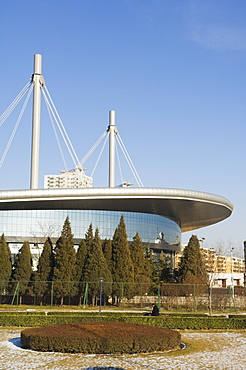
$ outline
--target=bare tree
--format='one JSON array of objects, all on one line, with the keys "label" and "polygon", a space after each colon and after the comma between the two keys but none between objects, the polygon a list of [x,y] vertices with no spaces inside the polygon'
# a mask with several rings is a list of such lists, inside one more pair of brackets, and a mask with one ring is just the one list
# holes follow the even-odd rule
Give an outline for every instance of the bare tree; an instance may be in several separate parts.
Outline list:
[{"label": "bare tree", "polygon": [[209,315],[212,315],[212,299],[213,289],[214,283],[216,278],[217,270],[216,264],[217,256],[214,249],[212,248],[210,249],[201,249],[203,258],[207,273],[206,276],[206,282],[208,289],[208,301]]}]

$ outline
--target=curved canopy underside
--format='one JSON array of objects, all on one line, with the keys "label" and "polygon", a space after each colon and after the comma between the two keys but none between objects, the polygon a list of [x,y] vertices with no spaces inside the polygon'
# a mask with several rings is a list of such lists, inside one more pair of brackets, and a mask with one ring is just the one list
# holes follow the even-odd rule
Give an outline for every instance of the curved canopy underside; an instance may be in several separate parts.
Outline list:
[{"label": "curved canopy underside", "polygon": [[183,232],[211,225],[228,218],[231,214],[233,209],[232,203],[220,196],[207,193],[188,190],[176,189],[154,188],[98,188],[68,189],[58,188],[56,189],[20,190],[4,191],[0,191],[0,210],[16,210],[55,209],[98,210],[134,212],[157,214],[173,220],[179,224]]}]

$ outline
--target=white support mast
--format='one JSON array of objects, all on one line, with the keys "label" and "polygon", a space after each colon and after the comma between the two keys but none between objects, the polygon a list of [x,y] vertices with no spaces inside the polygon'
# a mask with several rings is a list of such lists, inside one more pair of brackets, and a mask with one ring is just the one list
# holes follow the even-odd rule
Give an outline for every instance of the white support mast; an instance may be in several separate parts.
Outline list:
[{"label": "white support mast", "polygon": [[32,126],[32,142],[31,165],[31,174],[30,189],[38,189],[39,165],[40,140],[40,125],[41,103],[41,89],[44,84],[44,80],[42,74],[42,56],[39,54],[34,54],[34,72],[32,76],[32,81],[34,86],[33,91],[33,103]]},{"label": "white support mast", "polygon": [[108,128],[109,136],[109,187],[114,187],[115,185],[115,137],[117,134],[118,133],[117,128],[115,124],[115,112],[116,111],[112,110],[110,111],[109,112],[109,124]]}]

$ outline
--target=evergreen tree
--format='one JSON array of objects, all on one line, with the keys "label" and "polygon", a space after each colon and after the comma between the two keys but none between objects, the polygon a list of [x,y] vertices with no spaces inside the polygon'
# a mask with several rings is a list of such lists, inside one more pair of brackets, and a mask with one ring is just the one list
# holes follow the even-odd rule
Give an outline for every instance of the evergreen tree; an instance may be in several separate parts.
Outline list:
[{"label": "evergreen tree", "polygon": [[109,239],[105,239],[102,244],[102,249],[105,259],[106,259],[109,271],[112,272],[112,241]]},{"label": "evergreen tree", "polygon": [[[130,254],[130,252],[126,230],[126,224],[125,226],[124,216],[122,215],[118,226],[115,231],[112,242],[112,278],[114,283],[113,286],[113,296],[117,296],[117,303],[118,303],[123,292],[125,297],[129,298],[132,296],[134,279],[134,269]],[[124,290],[122,293],[122,282],[129,283],[124,285],[123,284]]]},{"label": "evergreen tree", "polygon": [[85,237],[85,241],[87,252],[87,256],[88,256],[90,252],[93,247],[94,239],[93,228],[92,224],[90,224],[87,231],[86,230]]},{"label": "evergreen tree", "polygon": [[55,250],[55,263],[53,279],[54,283],[54,290],[56,297],[60,298],[61,305],[63,305],[64,297],[70,294],[73,295],[75,292],[74,285],[76,254],[74,247],[73,240],[73,235],[71,230],[71,226],[68,216],[64,223],[60,238],[57,240]]},{"label": "evergreen tree", "polygon": [[146,261],[146,262],[148,265],[150,269],[151,275],[151,280],[153,281],[154,266],[154,262],[153,253],[150,247],[149,243],[147,243],[144,247],[144,253]]},{"label": "evergreen tree", "polygon": [[85,290],[85,283],[84,285],[85,277],[85,264],[88,254],[87,246],[85,240],[81,240],[76,255],[76,259],[75,276],[75,280],[77,283],[77,291],[79,296],[79,300],[78,304],[81,305],[82,301],[82,297]]},{"label": "evergreen tree", "polygon": [[177,283],[178,279],[178,274],[177,270],[174,269],[169,267],[164,267],[161,273],[160,280],[165,283]]},{"label": "evergreen tree", "polygon": [[0,278],[1,290],[1,294],[4,294],[6,291],[6,287],[8,286],[12,271],[11,252],[9,247],[6,241],[4,234],[2,234],[0,241]]},{"label": "evergreen tree", "polygon": [[[104,293],[109,294],[111,290],[111,286],[110,286],[109,282],[111,282],[111,274],[108,268],[107,262],[103,254],[102,249],[102,245],[100,237],[98,227],[95,232],[95,235],[92,240],[87,238],[89,245],[87,245],[88,250],[88,254],[85,265],[85,281],[89,283],[89,292],[92,298],[92,303],[94,304],[96,296],[99,292],[99,278],[102,277],[105,279],[104,289]],[[88,230],[88,234],[93,235],[92,224]]]},{"label": "evergreen tree", "polygon": [[75,277],[75,281],[84,281],[84,273],[85,263],[88,256],[88,251],[87,246],[85,240],[82,239],[77,250],[76,254],[76,258]]},{"label": "evergreen tree", "polygon": [[35,288],[35,292],[41,304],[42,304],[45,297],[50,291],[51,287],[51,280],[53,279],[54,263],[54,255],[52,243],[49,237],[45,242],[44,245],[43,250],[39,259],[37,270],[34,274]]},{"label": "evergreen tree", "polygon": [[152,270],[152,274],[153,288],[155,293],[157,294],[158,288],[159,285],[162,279],[162,273],[166,266],[166,260],[165,255],[163,251],[162,250],[158,257],[158,259],[152,260],[152,266],[153,266]]},{"label": "evergreen tree", "polygon": [[166,253],[162,250],[159,256],[159,259],[154,263],[153,280],[157,285],[161,282],[168,283],[177,283],[177,271],[170,267],[171,263],[171,258],[172,258],[168,252],[166,252]]},{"label": "evergreen tree", "polygon": [[152,274],[151,266],[149,261],[145,256],[145,250],[142,244],[142,241],[139,234],[137,232],[134,237],[132,242],[130,244],[130,253],[134,268],[134,282],[137,283],[136,290],[137,294],[143,294],[143,293],[148,291],[149,287],[148,285],[151,281],[151,272]]},{"label": "evergreen tree", "polygon": [[187,246],[184,249],[183,254],[180,261],[179,268],[178,273],[179,271],[179,282],[186,284],[206,284],[207,278],[207,274],[204,262],[202,256],[200,248],[200,244],[196,235],[192,235]]},{"label": "evergreen tree", "polygon": [[32,269],[32,258],[30,250],[29,242],[28,241],[24,241],[23,245],[19,251],[16,257],[15,263],[14,264],[14,268],[12,272],[11,281],[12,292],[14,293],[15,289],[19,289],[18,290],[20,297],[20,305],[22,302],[22,297],[24,294],[28,294],[30,289],[30,282],[33,270]]}]

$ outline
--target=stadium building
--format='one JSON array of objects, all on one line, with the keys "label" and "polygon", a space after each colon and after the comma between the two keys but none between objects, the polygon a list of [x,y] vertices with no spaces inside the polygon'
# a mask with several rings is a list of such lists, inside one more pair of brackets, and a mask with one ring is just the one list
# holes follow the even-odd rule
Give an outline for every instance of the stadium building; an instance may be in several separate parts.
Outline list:
[{"label": "stadium building", "polygon": [[129,242],[138,231],[143,242],[148,243],[157,257],[163,250],[171,266],[174,266],[174,257],[176,252],[181,250],[181,233],[212,225],[225,219],[231,215],[233,208],[231,202],[220,196],[197,191],[177,189],[158,188],[132,187],[125,183],[121,186],[115,187],[115,138],[118,132],[115,122],[115,111],[109,111],[109,125],[107,131],[109,138],[109,188],[92,188],[92,178],[85,176],[83,169],[78,163],[73,171],[65,171],[56,176],[50,175],[45,176],[45,184],[44,189],[38,189],[41,93],[45,85],[42,73],[42,56],[37,53],[34,57],[34,71],[31,82],[33,90],[33,113],[31,179],[30,190],[8,190],[0,191],[0,232],[4,234],[13,254],[17,253],[24,240],[28,240],[31,244],[32,254],[38,257],[44,241],[49,235],[55,241],[59,235],[66,217],[69,217],[76,246],[84,236],[91,222],[94,229],[98,227],[102,239],[112,237],[122,214],[124,214]]}]

